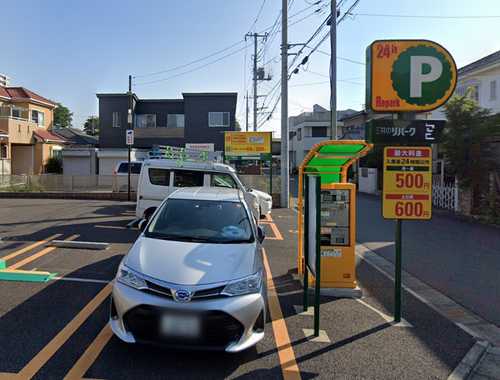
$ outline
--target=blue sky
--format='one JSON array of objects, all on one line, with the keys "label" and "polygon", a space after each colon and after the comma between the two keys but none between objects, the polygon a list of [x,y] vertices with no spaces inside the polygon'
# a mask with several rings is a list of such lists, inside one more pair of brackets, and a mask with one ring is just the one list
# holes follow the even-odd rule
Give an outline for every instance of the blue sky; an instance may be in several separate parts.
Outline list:
[{"label": "blue sky", "polygon": [[[179,98],[182,92],[211,91],[237,91],[239,95],[237,115],[244,125],[243,97],[246,87],[250,90],[250,77],[252,45],[241,42],[253,23],[263,0],[144,0],[140,1],[116,0],[47,1],[27,0],[3,2],[2,13],[7,16],[0,25],[2,40],[0,71],[12,77],[14,85],[22,85],[69,107],[74,113],[74,125],[80,127],[88,115],[97,113],[96,92],[125,92],[129,73],[136,76],[134,90],[140,98]],[[338,27],[338,56],[363,63],[366,48],[374,39],[397,38],[426,38],[440,43],[450,51],[459,67],[500,49],[498,34],[500,18],[462,19],[370,17],[360,15],[346,18]],[[387,0],[383,1],[361,0],[354,13],[441,16],[500,15],[500,0]],[[290,81],[290,116],[309,109],[316,103],[329,106],[329,86],[327,82],[329,56],[318,52],[312,55],[306,71],[302,71]],[[361,109],[364,99],[364,65],[338,60],[338,78],[347,82],[338,82],[338,108]],[[319,5],[308,9],[290,19],[289,38],[290,43],[305,42],[325,17],[329,1],[323,0]],[[260,94],[267,93],[280,78],[280,64],[278,59],[280,38],[279,32],[266,46],[262,60],[273,75],[273,80],[262,84]],[[260,31],[272,25],[280,11],[281,0],[267,0],[253,30]],[[232,48],[207,60],[181,69],[144,77],[138,76],[179,66],[232,45],[237,44]],[[234,52],[230,57],[191,73],[150,84],[138,83],[167,78],[197,68],[222,56]],[[292,0],[290,16],[306,8],[316,0]],[[262,130],[279,130],[279,105],[270,121],[262,126]],[[319,50],[329,51],[328,39]],[[344,0],[343,11],[354,1]],[[317,15],[311,12],[323,6],[324,10]],[[266,105],[273,105],[268,98]]]}]

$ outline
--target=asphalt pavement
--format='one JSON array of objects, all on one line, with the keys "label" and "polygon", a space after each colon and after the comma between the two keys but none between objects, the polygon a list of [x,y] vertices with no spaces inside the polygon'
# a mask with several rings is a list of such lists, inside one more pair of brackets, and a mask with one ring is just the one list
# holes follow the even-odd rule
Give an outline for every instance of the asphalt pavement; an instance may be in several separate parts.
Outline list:
[{"label": "asphalt pavement", "polygon": [[296,276],[296,214],[291,210],[273,210],[272,218],[262,222],[267,235],[265,246],[271,274],[270,297],[278,297],[270,303],[271,317],[265,326],[266,337],[257,346],[239,354],[229,354],[217,352],[185,351],[148,346],[124,344],[110,334],[107,326],[109,286],[121,259],[137,236],[138,231],[124,228],[134,216],[133,204],[124,202],[63,200],[2,199],[0,203],[0,258],[54,235],[61,239],[76,235],[78,241],[110,242],[109,250],[101,251],[59,248],[48,252],[42,245],[9,259],[8,265],[25,261],[20,269],[56,272],[60,278],[46,283],[0,282],[0,359],[0,379],[22,378],[51,379],[69,378],[144,379],[180,378],[184,379],[261,378],[307,379],[311,378],[382,379],[446,379],[473,345],[473,339],[459,328],[405,291],[403,309],[410,328],[391,325],[393,283],[362,260],[357,263],[358,281],[364,292],[362,301],[321,297],[321,327],[328,339],[322,342],[313,341],[305,336],[303,329],[313,329],[312,316],[300,314],[302,299],[301,285]]}]

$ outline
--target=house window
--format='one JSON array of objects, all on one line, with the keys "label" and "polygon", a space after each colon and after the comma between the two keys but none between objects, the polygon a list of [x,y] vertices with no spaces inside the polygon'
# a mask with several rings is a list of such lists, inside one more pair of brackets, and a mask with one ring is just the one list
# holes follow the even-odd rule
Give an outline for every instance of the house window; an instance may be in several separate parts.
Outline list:
[{"label": "house window", "polygon": [[45,125],[44,124],[44,113],[36,110],[32,110],[31,113],[31,121],[41,126]]},{"label": "house window", "polygon": [[327,137],[327,127],[313,127],[312,130],[312,137]]},{"label": "house window", "polygon": [[7,145],[5,144],[0,144],[0,159],[6,159],[7,157]]},{"label": "house window", "polygon": [[497,96],[496,91],[497,87],[497,83],[496,80],[494,80],[490,82],[490,100],[496,100]]},{"label": "house window", "polygon": [[466,88],[463,86],[461,86],[457,88],[457,94],[460,96],[464,96],[466,93]]},{"label": "house window", "polygon": [[18,108],[13,107],[12,110],[12,117],[15,118],[21,118],[21,110]]},{"label": "house window", "polygon": [[136,125],[134,125],[138,128],[155,128],[156,126],[156,114],[140,114],[136,115]]},{"label": "house window", "polygon": [[168,114],[167,117],[167,128],[184,128],[185,119],[184,114]]},{"label": "house window", "polygon": [[230,113],[228,112],[209,112],[209,127],[229,127],[230,125]]},{"label": "house window", "polygon": [[119,128],[121,127],[120,122],[120,113],[118,112],[113,112],[112,117],[112,124],[113,128]]},{"label": "house window", "polygon": [[479,103],[479,85],[474,85],[472,86],[471,87],[470,98],[474,100],[478,103]]},{"label": "house window", "polygon": [[299,142],[302,138],[302,129],[298,129],[297,132],[297,139]]}]

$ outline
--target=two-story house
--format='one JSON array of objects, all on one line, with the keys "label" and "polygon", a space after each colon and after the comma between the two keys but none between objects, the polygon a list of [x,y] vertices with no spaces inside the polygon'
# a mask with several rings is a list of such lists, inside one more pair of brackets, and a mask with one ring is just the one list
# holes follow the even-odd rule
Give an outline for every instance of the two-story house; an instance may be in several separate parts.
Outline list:
[{"label": "two-story house", "polygon": [[[148,149],[157,144],[183,147],[187,144],[212,144],[214,151],[222,151],[224,147],[224,132],[235,130],[235,116],[237,97],[237,93],[183,93],[183,99],[139,99],[136,94],[132,94],[133,111],[134,147]],[[101,149],[110,148],[126,148],[126,141],[127,119],[130,99],[129,94],[97,94],[99,101],[99,122],[100,126],[99,145]]]},{"label": "two-story house", "polygon": [[0,86],[0,169],[3,174],[43,174],[47,160],[58,153],[62,147],[65,140],[51,132],[53,121],[53,112],[56,107],[55,103],[23,87]]},{"label": "two-story house", "polygon": [[[318,105],[313,105],[313,112],[304,112],[296,116],[289,117],[289,145],[288,143],[290,162],[290,167],[293,169],[299,166],[311,148],[316,144],[325,140],[330,139],[331,120],[330,111]],[[338,134],[337,138],[341,138],[342,124],[341,119],[345,116],[357,112],[353,110],[350,109],[337,112],[337,127]]]}]

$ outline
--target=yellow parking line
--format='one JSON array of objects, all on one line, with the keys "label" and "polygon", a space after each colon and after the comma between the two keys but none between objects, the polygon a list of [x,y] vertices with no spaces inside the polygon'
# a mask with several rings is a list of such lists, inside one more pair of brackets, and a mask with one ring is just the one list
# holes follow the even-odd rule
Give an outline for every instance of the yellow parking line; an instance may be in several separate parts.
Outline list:
[{"label": "yellow parking line", "polygon": [[[14,270],[19,268],[45,255],[55,250],[57,248],[55,247],[48,247],[36,253],[10,266],[8,266],[8,269]],[[64,240],[69,241],[77,239],[80,235],[76,234],[75,234]]]},{"label": "yellow parking line", "polygon": [[110,283],[103,288],[58,334],[18,373],[18,377],[24,379],[31,379],[45,364],[62,346],[76,331],[101,304],[110,294],[112,289],[112,284]]},{"label": "yellow parking line", "polygon": [[263,252],[263,260],[267,275],[268,289],[268,302],[270,314],[272,321],[272,325],[276,346],[278,350],[278,355],[284,380],[300,380],[301,378],[300,371],[296,362],[295,356],[287,328],[280,305],[278,296],[275,287],[269,263],[264,249]]},{"label": "yellow parking line", "polygon": [[67,374],[64,379],[67,380],[78,379],[82,379],[85,374],[95,361],[102,351],[113,335],[112,331],[108,323],[105,326],[91,344],[85,351]]},{"label": "yellow parking line", "polygon": [[14,258],[39,246],[45,244],[51,240],[52,240],[62,235],[60,234],[55,234],[43,240],[41,240],[37,242],[15,251],[5,256],[0,258],[1,259],[6,261],[10,259]]}]

